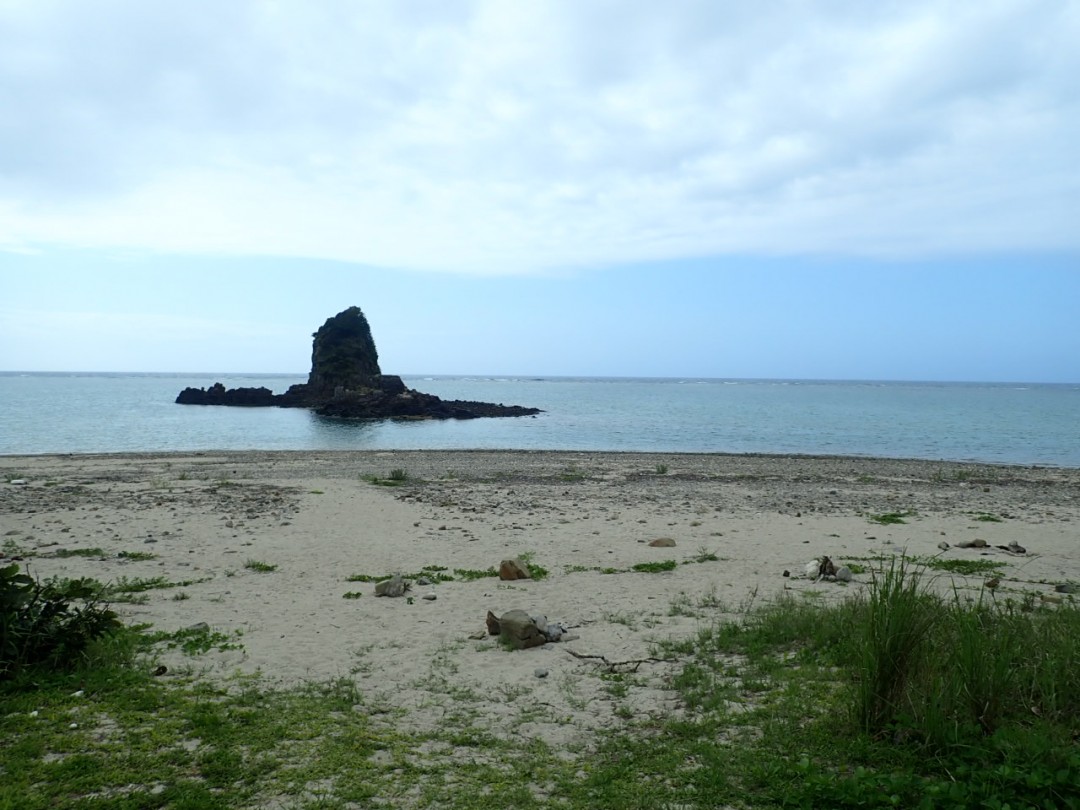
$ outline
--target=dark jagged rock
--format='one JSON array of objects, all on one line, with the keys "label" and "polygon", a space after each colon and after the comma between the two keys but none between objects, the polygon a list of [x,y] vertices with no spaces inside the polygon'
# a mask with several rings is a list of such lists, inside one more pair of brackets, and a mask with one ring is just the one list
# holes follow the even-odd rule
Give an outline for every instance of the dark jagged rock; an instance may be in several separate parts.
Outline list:
[{"label": "dark jagged rock", "polygon": [[243,406],[311,407],[319,415],[349,418],[462,419],[489,417],[535,415],[540,409],[469,401],[445,401],[436,396],[408,389],[399,376],[383,374],[379,366],[377,352],[367,320],[358,307],[351,307],[326,321],[313,336],[312,367],[307,383],[291,386],[284,394],[276,395],[266,388],[247,388],[227,389],[219,382],[207,389],[185,388],[175,400],[180,404]]},{"label": "dark jagged rock", "polygon": [[377,351],[367,320],[359,308],[354,306],[327,320],[319,330],[313,334],[312,365],[307,386],[314,395],[323,397],[332,396],[338,390],[354,390],[379,387],[376,382],[381,375]]},{"label": "dark jagged rock", "polygon": [[227,389],[220,383],[216,383],[208,389],[194,388],[186,388],[178,395],[176,403],[184,404],[224,405],[257,407],[277,404],[275,396],[271,390],[264,387]]}]

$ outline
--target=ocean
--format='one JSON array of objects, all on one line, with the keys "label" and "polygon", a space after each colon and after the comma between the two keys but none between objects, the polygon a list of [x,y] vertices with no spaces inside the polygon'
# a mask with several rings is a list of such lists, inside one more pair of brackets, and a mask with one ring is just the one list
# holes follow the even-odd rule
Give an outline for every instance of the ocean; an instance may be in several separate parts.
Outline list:
[{"label": "ocean", "polygon": [[186,386],[265,386],[279,393],[307,375],[226,375],[0,372],[0,454],[88,453],[161,451],[260,450],[516,449],[531,450],[701,452],[870,456],[1071,467],[1080,467],[1080,385],[763,380],[404,376],[407,386],[448,399],[474,400],[539,407],[545,412],[535,417],[442,421],[348,421],[321,417],[302,409],[184,406],[173,403],[178,392]]}]

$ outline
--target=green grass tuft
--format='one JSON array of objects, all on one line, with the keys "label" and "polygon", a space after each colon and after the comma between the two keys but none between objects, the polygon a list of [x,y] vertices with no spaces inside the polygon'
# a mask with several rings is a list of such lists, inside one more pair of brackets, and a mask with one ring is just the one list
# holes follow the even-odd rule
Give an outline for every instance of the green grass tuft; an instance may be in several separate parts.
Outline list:
[{"label": "green grass tuft", "polygon": [[660,573],[675,570],[678,564],[675,560],[665,560],[663,561],[638,563],[633,565],[631,570],[636,572],[651,573]]},{"label": "green grass tuft", "polygon": [[907,522],[904,518],[911,516],[913,512],[889,512],[875,515],[869,515],[867,519],[871,522],[882,525],[887,525],[904,524]]}]

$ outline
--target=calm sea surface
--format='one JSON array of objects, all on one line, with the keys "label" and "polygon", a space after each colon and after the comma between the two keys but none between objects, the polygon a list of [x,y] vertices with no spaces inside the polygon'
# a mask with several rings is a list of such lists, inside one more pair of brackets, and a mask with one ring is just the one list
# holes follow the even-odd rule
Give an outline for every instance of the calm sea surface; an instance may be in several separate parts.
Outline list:
[{"label": "calm sea surface", "polygon": [[307,375],[47,374],[0,373],[0,454],[18,454],[245,449],[315,450],[334,449],[521,449],[832,454],[975,461],[1080,467],[1080,385],[788,381],[675,379],[404,377],[407,386],[443,397],[539,407],[546,412],[536,417],[418,422],[356,422],[319,417],[306,410],[174,405],[175,395],[185,386],[265,386],[279,393]]}]

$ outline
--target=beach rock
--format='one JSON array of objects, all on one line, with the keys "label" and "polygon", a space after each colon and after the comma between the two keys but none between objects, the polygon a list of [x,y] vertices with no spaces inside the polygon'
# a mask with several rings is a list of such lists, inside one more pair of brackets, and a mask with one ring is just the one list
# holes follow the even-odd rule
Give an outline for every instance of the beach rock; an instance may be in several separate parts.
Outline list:
[{"label": "beach rock", "polygon": [[807,563],[804,569],[806,577],[818,580],[825,578],[831,579],[837,577],[838,568],[828,556],[822,556],[821,558],[812,560]]},{"label": "beach rock", "polygon": [[389,579],[378,582],[375,586],[375,596],[400,597],[410,588],[409,584],[405,582],[402,575],[398,574],[393,576]]},{"label": "beach rock", "polygon": [[937,547],[942,551],[946,551],[950,548],[950,544],[946,541],[942,541],[937,544]]},{"label": "beach rock", "polygon": [[1075,594],[1080,592],[1080,586],[1073,583],[1062,583],[1055,586],[1055,592],[1063,594]]},{"label": "beach rock", "polygon": [[648,543],[649,547],[662,548],[676,547],[676,541],[671,538],[663,537],[665,538],[656,538]]},{"label": "beach rock", "polygon": [[539,679],[542,679],[548,677],[550,671],[546,668],[539,667],[534,670],[534,676]]},{"label": "beach rock", "polygon": [[985,540],[977,538],[969,541],[964,541],[957,543],[957,548],[986,548],[988,544]]},{"label": "beach rock", "polygon": [[486,624],[488,635],[496,636],[500,634],[501,630],[499,618],[489,610],[486,617]]},{"label": "beach rock", "polygon": [[510,610],[499,618],[500,631],[499,635],[500,641],[515,649],[525,649],[540,646],[546,643],[546,637],[542,634],[529,614],[522,610]]},{"label": "beach rock", "polygon": [[837,582],[849,582],[853,580],[853,575],[850,569],[846,566],[841,566],[836,569],[835,578]]},{"label": "beach rock", "polygon": [[427,593],[422,596],[422,599],[429,601],[437,601],[437,595],[433,593]]},{"label": "beach rock", "polygon": [[502,560],[499,567],[499,576],[500,580],[508,581],[531,578],[531,573],[526,564],[519,559],[514,558]]},{"label": "beach rock", "polygon": [[566,632],[565,627],[559,623],[548,623],[543,629],[542,631],[548,642],[556,643],[562,640]]}]

